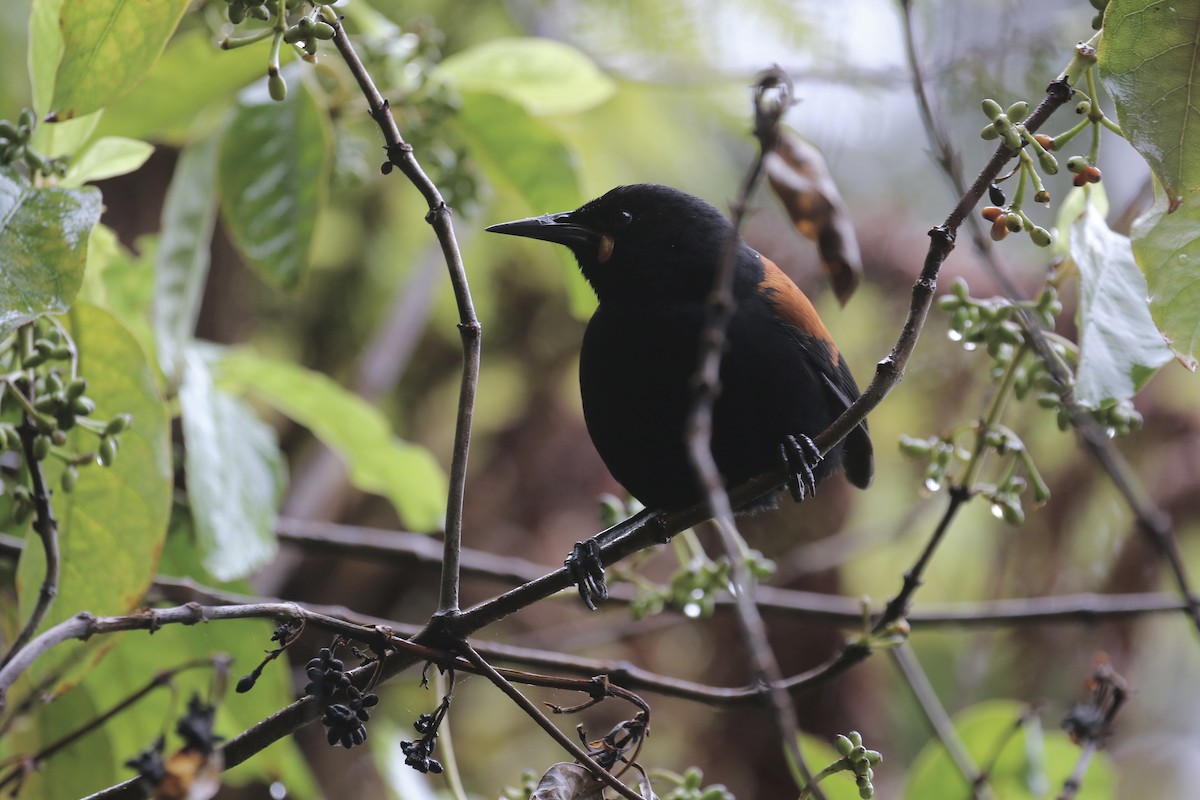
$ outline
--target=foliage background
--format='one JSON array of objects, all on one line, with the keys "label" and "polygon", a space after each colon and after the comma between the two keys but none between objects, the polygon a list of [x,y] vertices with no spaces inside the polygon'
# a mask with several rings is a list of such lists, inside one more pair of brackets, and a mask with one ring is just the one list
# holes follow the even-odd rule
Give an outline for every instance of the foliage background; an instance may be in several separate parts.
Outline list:
[{"label": "foliage background", "polygon": [[[796,235],[773,198],[760,192],[745,237],[784,268],[812,297],[862,383],[894,340],[927,243],[925,232],[955,200],[931,160],[912,97],[896,8],[889,1],[659,1],[376,2],[375,9],[407,34],[389,77],[402,130],[450,197],[484,333],[484,356],[466,506],[466,546],[556,565],[574,542],[597,530],[597,495],[618,491],[590,446],[579,410],[574,363],[589,301],[570,263],[550,248],[479,235],[487,223],[572,207],[620,183],[661,181],[725,205],[751,156],[746,89],[756,71],[774,61],[789,69],[803,101],[786,121],[823,150],[854,218],[864,256],[865,286],[840,310],[819,273],[813,246]],[[292,291],[280,291],[244,265],[219,221],[196,337],[223,344],[251,344],[257,352],[323,372],[377,404],[399,438],[425,447],[447,468],[460,368],[454,304],[420,198],[404,180],[377,178],[378,137],[329,56],[318,69],[287,67],[293,94],[309,81],[318,108],[331,110],[329,195],[319,200],[310,270]],[[1093,655],[1102,650],[1137,689],[1110,746],[1118,784],[1115,797],[1186,796],[1198,779],[1200,651],[1183,617],[1122,622],[915,631],[911,641],[949,711],[1000,698],[1042,705],[1047,729],[1078,699]],[[945,339],[935,314],[903,384],[870,419],[878,454],[877,485],[864,495],[831,480],[814,502],[749,519],[743,532],[780,565],[779,586],[878,598],[894,592],[942,507],[921,489],[921,468],[902,459],[893,444],[902,432],[925,436],[980,413],[989,393],[985,361]],[[1162,566],[1105,478],[1050,416],[1027,403],[1013,408],[1009,423],[1027,441],[1055,495],[1016,529],[997,521],[977,502],[961,517],[931,569],[917,604],[1068,593],[1149,591],[1162,586]],[[917,3],[918,30],[934,91],[970,174],[987,157],[978,98],[1037,98],[1087,30],[1093,9],[1080,1],[996,2]],[[262,49],[201,54],[206,88],[154,79],[105,113],[100,130],[154,140],[158,149],[141,170],[102,183],[106,223],[134,255],[127,274],[147,269],[178,147],[216,129],[242,85],[262,80]],[[669,674],[732,686],[745,679],[736,628],[724,614],[698,621],[673,613],[636,622],[615,605],[591,616],[567,597],[526,610],[487,632],[488,638],[638,664]],[[326,796],[420,797],[423,782],[404,770],[397,743],[437,700],[412,679],[387,688],[371,752],[328,749],[312,728],[297,737],[308,769],[282,744],[243,769],[250,787],[227,796],[262,797],[265,774],[281,775],[298,796],[316,796],[308,770]],[[566,41],[590,56],[614,83],[607,100],[575,111],[553,94],[549,113],[527,113],[497,86],[451,87],[452,108],[442,108],[434,63],[504,37],[530,34]],[[656,724],[643,761],[678,770],[695,763],[742,798],[774,796],[785,780],[765,710],[717,710],[654,697]],[[436,573],[425,566],[333,556],[286,545],[251,581],[257,592],[421,623],[436,606]],[[1191,374],[1170,363],[1135,401],[1147,425],[1120,445],[1158,504],[1170,513],[1193,573],[1200,569],[1197,547],[1197,385]],[[856,727],[887,757],[879,782],[883,796],[900,796],[905,773],[931,734],[889,661],[877,657],[830,686],[799,697],[800,719],[822,738]],[[458,689],[451,724],[468,791],[485,797],[562,757],[557,749],[482,680],[467,678]],[[281,515],[391,528],[409,525],[386,500],[353,487],[308,431],[272,412],[270,400],[257,407],[277,428],[290,473]],[[245,648],[237,664],[247,670],[267,641],[261,625],[241,643],[225,628],[165,630],[101,662],[88,681],[133,686],[180,653]],[[786,673],[819,663],[839,646],[844,633],[819,621],[768,619]],[[1109,136],[1102,161],[1114,226],[1127,226],[1148,174],[1124,141]],[[0,110],[26,106],[24,0],[10,0],[9,25],[0,27]],[[274,684],[230,700],[222,731],[232,734],[280,704],[286,677],[277,669]],[[112,765],[69,786],[87,792],[128,775],[115,766],[144,744],[108,741],[62,756]],[[160,572],[214,579],[195,561],[187,519],[177,513]],[[1036,290],[1047,266],[1046,255],[1014,236],[1001,251],[1019,285]],[[943,280],[965,276],[978,297],[996,292],[965,241],[949,259]],[[208,41],[216,3],[186,16],[172,48]],[[55,706],[65,718],[82,718],[93,701],[71,693]],[[619,717],[603,708],[584,716],[589,732],[603,731]],[[496,581],[476,581],[463,590],[468,604],[502,588]],[[222,378],[261,402],[254,373]],[[544,144],[540,157],[512,158],[530,140]],[[665,576],[671,567],[662,555],[646,569]],[[1049,184],[1056,199],[1066,194],[1068,176]],[[1071,333],[1072,297],[1060,328]]]}]

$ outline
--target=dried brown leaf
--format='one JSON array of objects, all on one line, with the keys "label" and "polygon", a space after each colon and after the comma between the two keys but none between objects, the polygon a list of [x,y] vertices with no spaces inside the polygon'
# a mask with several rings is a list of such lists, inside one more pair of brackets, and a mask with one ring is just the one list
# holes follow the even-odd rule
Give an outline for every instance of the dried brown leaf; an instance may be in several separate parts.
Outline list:
[{"label": "dried brown leaf", "polygon": [[817,244],[820,261],[829,278],[839,302],[844,305],[853,294],[861,278],[862,269],[860,252],[850,217],[822,155],[816,148],[793,134],[781,130],[773,151],[767,154],[764,164],[769,183],[782,202],[797,230]]}]

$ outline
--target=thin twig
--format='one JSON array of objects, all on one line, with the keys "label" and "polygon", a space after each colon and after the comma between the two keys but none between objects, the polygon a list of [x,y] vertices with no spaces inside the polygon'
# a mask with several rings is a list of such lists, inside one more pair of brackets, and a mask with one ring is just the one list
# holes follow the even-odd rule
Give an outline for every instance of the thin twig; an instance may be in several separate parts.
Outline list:
[{"label": "thin twig", "polygon": [[933,687],[908,643],[902,643],[888,651],[896,664],[931,726],[958,769],[971,786],[973,798],[990,798],[994,796],[986,781],[986,776],[979,770],[956,730],[951,719],[939,699]]},{"label": "thin twig", "polygon": [[[25,625],[13,641],[0,666],[9,664],[29,642],[49,612],[57,595],[60,576],[60,554],[58,540],[58,523],[54,516],[50,500],[50,494],[40,462],[34,455],[34,442],[39,433],[29,413],[25,411],[18,429],[26,467],[32,486],[31,494],[34,508],[33,527],[42,545],[45,561],[45,572],[35,605]],[[0,689],[0,709],[4,708],[4,692]]]},{"label": "thin twig", "polygon": [[464,642],[461,653],[503,692],[578,761],[587,767],[596,778],[603,781],[628,800],[645,800],[624,784],[598,763],[585,751],[558,728],[538,707],[522,694],[507,680],[500,674],[473,648]]},{"label": "thin twig", "polygon": [[799,749],[799,722],[791,698],[781,686],[783,676],[754,599],[754,580],[741,554],[740,539],[729,498],[711,448],[713,409],[720,390],[720,369],[729,324],[737,308],[733,287],[740,242],[739,234],[749,200],[761,176],[765,157],[774,149],[781,117],[793,103],[791,79],[777,66],[759,76],[754,95],[755,129],[759,150],[745,176],[731,210],[731,230],[724,247],[720,268],[708,299],[704,325],[700,334],[701,358],[695,379],[696,397],[687,421],[686,437],[691,465],[707,498],[731,571],[732,590],[738,623],[757,679],[766,685],[776,728],[790,765],[800,774],[796,776],[799,789],[813,784],[813,777]]},{"label": "thin twig", "polygon": [[1062,790],[1057,796],[1056,800],[1073,800],[1082,786],[1084,777],[1093,757],[1098,751],[1100,746],[1097,741],[1089,740],[1083,746],[1072,772],[1064,782]]},{"label": "thin twig", "polygon": [[367,100],[371,116],[382,132],[390,165],[396,166],[413,184],[426,200],[429,210],[425,220],[433,227],[445,259],[458,308],[460,336],[463,350],[463,363],[448,491],[443,566],[439,592],[438,617],[449,618],[459,613],[459,553],[462,542],[463,505],[471,432],[480,365],[482,327],[475,313],[465,269],[454,232],[450,211],[437,187],[424,172],[413,153],[413,148],[403,138],[387,103],[378,90],[347,35],[338,15],[327,6],[322,6],[324,19],[336,29],[333,41]]}]

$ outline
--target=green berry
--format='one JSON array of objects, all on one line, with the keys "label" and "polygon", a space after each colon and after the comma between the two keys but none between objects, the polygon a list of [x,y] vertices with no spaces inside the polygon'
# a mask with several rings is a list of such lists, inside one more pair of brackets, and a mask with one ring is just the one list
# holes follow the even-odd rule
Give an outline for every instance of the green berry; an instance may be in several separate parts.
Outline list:
[{"label": "green berry", "polygon": [[1025,101],[1019,101],[1009,106],[1005,113],[1013,123],[1019,123],[1028,115],[1029,109],[1029,104]]},{"label": "green berry", "polygon": [[995,121],[1002,116],[1004,112],[1000,105],[993,99],[987,98],[982,101],[981,105],[984,112],[988,119]]},{"label": "green berry", "polygon": [[97,457],[98,462],[103,466],[107,467],[112,465],[115,461],[118,448],[116,439],[106,437],[101,439],[98,450]]},{"label": "green berry", "polygon": [[87,416],[91,414],[95,411],[95,403],[91,398],[84,396],[80,396],[71,401],[70,408],[73,413],[80,416]]},{"label": "green berry", "polygon": [[50,453],[51,442],[49,437],[45,435],[38,435],[34,440],[32,448],[32,452],[33,458],[37,461],[43,461]]},{"label": "green berry", "polygon": [[1057,159],[1050,153],[1044,149],[1037,149],[1036,152],[1040,167],[1046,173],[1050,175],[1058,174],[1059,166]]},{"label": "green berry", "polygon": [[272,70],[269,75],[268,84],[269,92],[272,99],[278,102],[282,102],[286,98],[287,92],[287,87],[285,79],[279,74],[277,70]]},{"label": "green berry", "polygon": [[835,738],[835,746],[839,754],[844,757],[849,755],[853,751],[854,746],[850,739],[844,735],[838,734]]},{"label": "green berry", "polygon": [[104,431],[104,436],[114,436],[121,433],[132,424],[133,418],[129,413],[124,413],[116,416],[108,423]]},{"label": "green berry", "polygon": [[1031,239],[1038,247],[1046,247],[1050,245],[1053,240],[1049,231],[1041,227],[1035,225],[1030,228],[1029,233]]},{"label": "green berry", "polygon": [[64,471],[61,478],[61,487],[64,493],[71,493],[76,485],[78,477],[78,471],[76,467],[72,466],[68,466]]}]

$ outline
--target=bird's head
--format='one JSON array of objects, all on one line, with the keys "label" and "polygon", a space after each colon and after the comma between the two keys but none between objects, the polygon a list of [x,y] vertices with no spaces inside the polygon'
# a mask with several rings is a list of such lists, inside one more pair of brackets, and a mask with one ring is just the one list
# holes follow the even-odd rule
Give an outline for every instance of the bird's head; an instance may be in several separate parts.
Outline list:
[{"label": "bird's head", "polygon": [[549,241],[567,246],[574,254],[586,279],[590,282],[602,303],[629,301],[652,302],[700,300],[712,289],[714,273],[732,226],[716,208],[701,199],[669,187],[646,184],[620,186],[574,210],[493,225],[487,231]]}]

